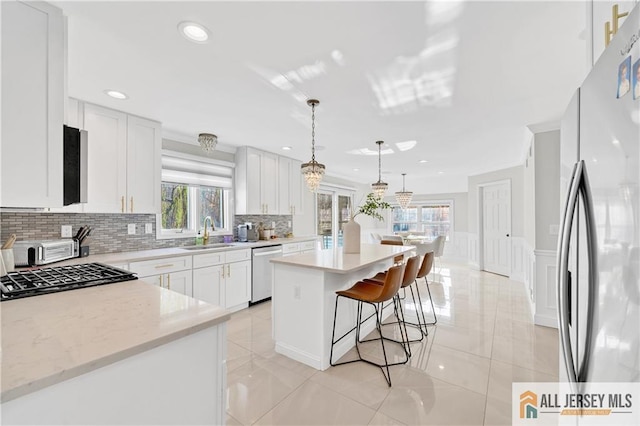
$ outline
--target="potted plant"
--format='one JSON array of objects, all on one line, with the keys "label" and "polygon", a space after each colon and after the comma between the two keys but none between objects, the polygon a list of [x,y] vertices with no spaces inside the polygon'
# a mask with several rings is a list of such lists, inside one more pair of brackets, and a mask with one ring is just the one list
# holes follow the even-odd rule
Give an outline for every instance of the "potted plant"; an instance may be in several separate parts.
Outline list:
[{"label": "potted plant", "polygon": [[383,221],[384,219],[379,210],[383,210],[391,208],[391,205],[380,198],[377,198],[373,193],[369,193],[366,197],[364,204],[360,205],[356,211],[351,217],[349,222],[345,223],[343,226],[344,253],[360,253],[360,235],[361,237],[360,225],[353,219],[360,214],[366,215],[378,220]]}]

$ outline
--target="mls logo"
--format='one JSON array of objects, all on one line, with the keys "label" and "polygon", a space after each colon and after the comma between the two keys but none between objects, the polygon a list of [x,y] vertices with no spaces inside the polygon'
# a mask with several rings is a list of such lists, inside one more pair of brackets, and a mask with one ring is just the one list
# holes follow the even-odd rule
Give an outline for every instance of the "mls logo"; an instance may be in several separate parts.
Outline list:
[{"label": "mls logo", "polygon": [[537,419],[537,394],[531,391],[526,391],[520,395],[520,407],[519,414],[521,419],[527,418],[528,419]]}]

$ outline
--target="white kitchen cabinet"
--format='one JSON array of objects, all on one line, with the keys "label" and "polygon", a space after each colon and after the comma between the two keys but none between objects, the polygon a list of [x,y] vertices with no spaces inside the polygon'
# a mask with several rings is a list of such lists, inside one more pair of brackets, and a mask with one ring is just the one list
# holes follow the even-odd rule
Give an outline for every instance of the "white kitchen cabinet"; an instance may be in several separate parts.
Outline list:
[{"label": "white kitchen cabinet", "polygon": [[222,252],[216,252],[201,254],[193,256],[193,297],[225,308],[234,310],[241,309],[247,306],[251,296],[251,249]]},{"label": "white kitchen cabinet", "polygon": [[189,296],[193,296],[192,260],[192,256],[180,256],[182,257],[166,258],[133,262],[129,263],[129,270],[137,274],[140,279],[154,284]]},{"label": "white kitchen cabinet", "polygon": [[217,265],[213,266],[205,267],[193,269],[193,297],[211,304],[219,306],[224,306],[221,302],[221,294],[224,282],[223,276],[224,270],[224,265]]},{"label": "white kitchen cabinet", "polygon": [[110,213],[160,213],[161,154],[161,125],[157,122],[129,115],[122,112],[82,102],[83,106],[84,129],[88,131],[89,162],[88,167],[88,201],[83,207],[83,212]]},{"label": "white kitchen cabinet", "polygon": [[318,244],[316,240],[312,240],[308,241],[304,241],[296,243],[288,243],[282,245],[283,251],[283,257],[288,256],[315,252],[317,250]]},{"label": "white kitchen cabinet", "polygon": [[279,214],[290,215],[303,214],[302,176],[301,171],[302,162],[285,157],[278,157],[278,202]]},{"label": "white kitchen cabinet", "polygon": [[226,265],[226,272],[224,280],[224,292],[225,308],[232,308],[242,304],[248,303],[251,298],[251,261],[244,261],[240,262],[230,263]]},{"label": "white kitchen cabinet", "polygon": [[1,192],[0,207],[62,207],[63,197],[63,137],[64,101],[64,21],[61,9],[42,2],[29,2],[3,1],[1,5],[1,61],[2,65],[1,86],[1,150],[0,171]]},{"label": "white kitchen cabinet", "polygon": [[235,214],[279,214],[278,203],[278,181],[277,177],[278,167],[278,155],[262,151],[249,147],[239,147],[236,152],[236,163],[235,174],[236,195],[235,199],[236,207]]}]

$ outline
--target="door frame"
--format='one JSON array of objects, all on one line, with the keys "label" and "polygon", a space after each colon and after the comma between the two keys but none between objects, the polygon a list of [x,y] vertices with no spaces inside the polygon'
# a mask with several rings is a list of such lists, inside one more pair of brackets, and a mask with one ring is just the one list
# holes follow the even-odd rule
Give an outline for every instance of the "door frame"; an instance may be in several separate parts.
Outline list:
[{"label": "door frame", "polygon": [[508,264],[509,278],[512,273],[512,266],[513,262],[512,255],[512,221],[513,217],[512,212],[512,190],[511,179],[504,179],[482,183],[477,185],[477,200],[478,222],[478,262],[479,270],[484,271],[484,199],[484,187],[507,183],[509,194],[509,225],[508,254]]}]

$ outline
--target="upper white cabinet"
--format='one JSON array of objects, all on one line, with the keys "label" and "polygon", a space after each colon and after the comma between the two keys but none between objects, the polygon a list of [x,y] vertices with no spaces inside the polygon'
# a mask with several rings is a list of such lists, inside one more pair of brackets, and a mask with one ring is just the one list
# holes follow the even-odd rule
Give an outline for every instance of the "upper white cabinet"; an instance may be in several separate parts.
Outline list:
[{"label": "upper white cabinet", "polygon": [[236,152],[236,195],[235,200],[236,214],[279,214],[278,204],[278,183],[277,179],[278,163],[278,155],[262,151],[249,147],[240,147]]},{"label": "upper white cabinet", "polygon": [[1,127],[1,194],[0,207],[50,207],[63,206],[63,135],[64,101],[64,24],[62,10],[42,2],[32,2],[2,1],[1,6],[1,60],[2,64]]},{"label": "upper white cabinet", "polygon": [[84,129],[88,131],[89,144],[88,185],[88,203],[82,207],[84,212],[110,213],[160,213],[161,147],[161,123],[129,115],[105,107],[84,103]]},{"label": "upper white cabinet", "polygon": [[302,191],[303,187],[302,183],[301,162],[285,157],[278,157],[278,166],[279,214],[290,215],[303,214],[303,198]]}]

